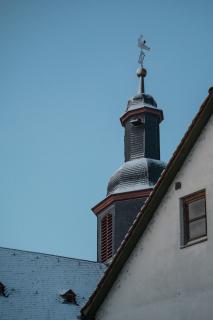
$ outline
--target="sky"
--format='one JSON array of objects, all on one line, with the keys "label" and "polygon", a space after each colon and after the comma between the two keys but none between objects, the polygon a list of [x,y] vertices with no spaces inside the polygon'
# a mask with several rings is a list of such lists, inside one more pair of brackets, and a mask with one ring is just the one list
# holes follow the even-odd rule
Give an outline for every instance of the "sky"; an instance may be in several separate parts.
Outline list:
[{"label": "sky", "polygon": [[92,0],[86,1],[78,0],[0,0],[0,37],[1,41],[0,66],[0,215],[1,222],[0,246],[86,259],[96,260],[96,218],[90,208],[105,198],[108,180],[115,170],[123,163],[124,157],[123,139],[124,133],[119,120],[125,110],[127,101],[137,93],[138,83],[136,73],[139,50],[137,46],[137,39],[142,33],[151,49],[145,59],[145,66],[148,72],[145,82],[146,92],[152,95],[163,110],[165,119],[161,125],[161,159],[168,161],[199,108],[208,93],[208,88],[213,85],[213,45],[211,32],[213,28],[212,10],[213,4],[212,0],[169,0],[129,0]]}]

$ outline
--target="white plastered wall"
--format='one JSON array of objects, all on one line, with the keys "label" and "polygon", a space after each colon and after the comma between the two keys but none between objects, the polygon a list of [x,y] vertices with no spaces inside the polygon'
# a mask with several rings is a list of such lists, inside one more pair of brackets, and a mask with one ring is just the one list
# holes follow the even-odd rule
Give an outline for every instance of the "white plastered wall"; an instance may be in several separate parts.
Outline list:
[{"label": "white plastered wall", "polygon": [[[213,320],[213,314],[213,118],[212,116],[207,125],[187,158],[157,210],[153,218],[124,267],[110,292],[96,314],[96,320],[193,320]],[[208,240],[182,249],[180,247],[180,198],[186,195],[202,189],[206,189],[207,201],[207,226]],[[180,181],[182,185],[181,189],[175,190],[174,185],[175,181]]]}]

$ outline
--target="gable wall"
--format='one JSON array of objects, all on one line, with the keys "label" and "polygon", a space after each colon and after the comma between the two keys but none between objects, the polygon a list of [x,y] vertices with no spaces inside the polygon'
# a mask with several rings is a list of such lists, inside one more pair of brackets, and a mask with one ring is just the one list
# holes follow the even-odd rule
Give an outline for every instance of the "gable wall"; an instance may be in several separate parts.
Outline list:
[{"label": "gable wall", "polygon": [[[213,116],[208,123],[175,179],[157,210],[153,218],[123,269],[110,292],[96,315],[96,320],[156,320],[181,320],[199,320],[211,320],[213,312]],[[180,214],[179,199],[183,196],[205,188],[207,197],[207,226],[208,240],[192,246],[180,249]],[[183,187],[179,190],[175,191],[174,185],[175,181],[181,181]]]}]

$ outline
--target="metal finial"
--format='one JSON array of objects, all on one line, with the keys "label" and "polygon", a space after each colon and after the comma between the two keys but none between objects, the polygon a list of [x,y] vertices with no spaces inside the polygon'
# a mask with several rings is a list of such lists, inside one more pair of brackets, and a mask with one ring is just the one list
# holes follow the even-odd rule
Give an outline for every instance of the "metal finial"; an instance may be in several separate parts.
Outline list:
[{"label": "metal finial", "polygon": [[151,48],[146,45],[146,41],[144,40],[143,39],[143,35],[141,35],[138,39],[138,47],[141,49],[139,57],[138,62],[141,66],[142,69],[143,67],[143,62],[145,57],[145,53],[144,50],[145,50],[149,51],[150,49]]}]

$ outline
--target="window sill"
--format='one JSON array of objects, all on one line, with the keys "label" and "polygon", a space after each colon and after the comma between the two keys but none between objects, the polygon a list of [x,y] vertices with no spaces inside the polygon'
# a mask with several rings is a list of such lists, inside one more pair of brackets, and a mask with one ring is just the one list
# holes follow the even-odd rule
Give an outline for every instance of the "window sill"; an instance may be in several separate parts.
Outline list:
[{"label": "window sill", "polygon": [[207,236],[204,236],[204,237],[190,241],[189,242],[185,244],[180,246],[181,249],[194,245],[202,242],[207,241],[208,237],[207,239]]}]

